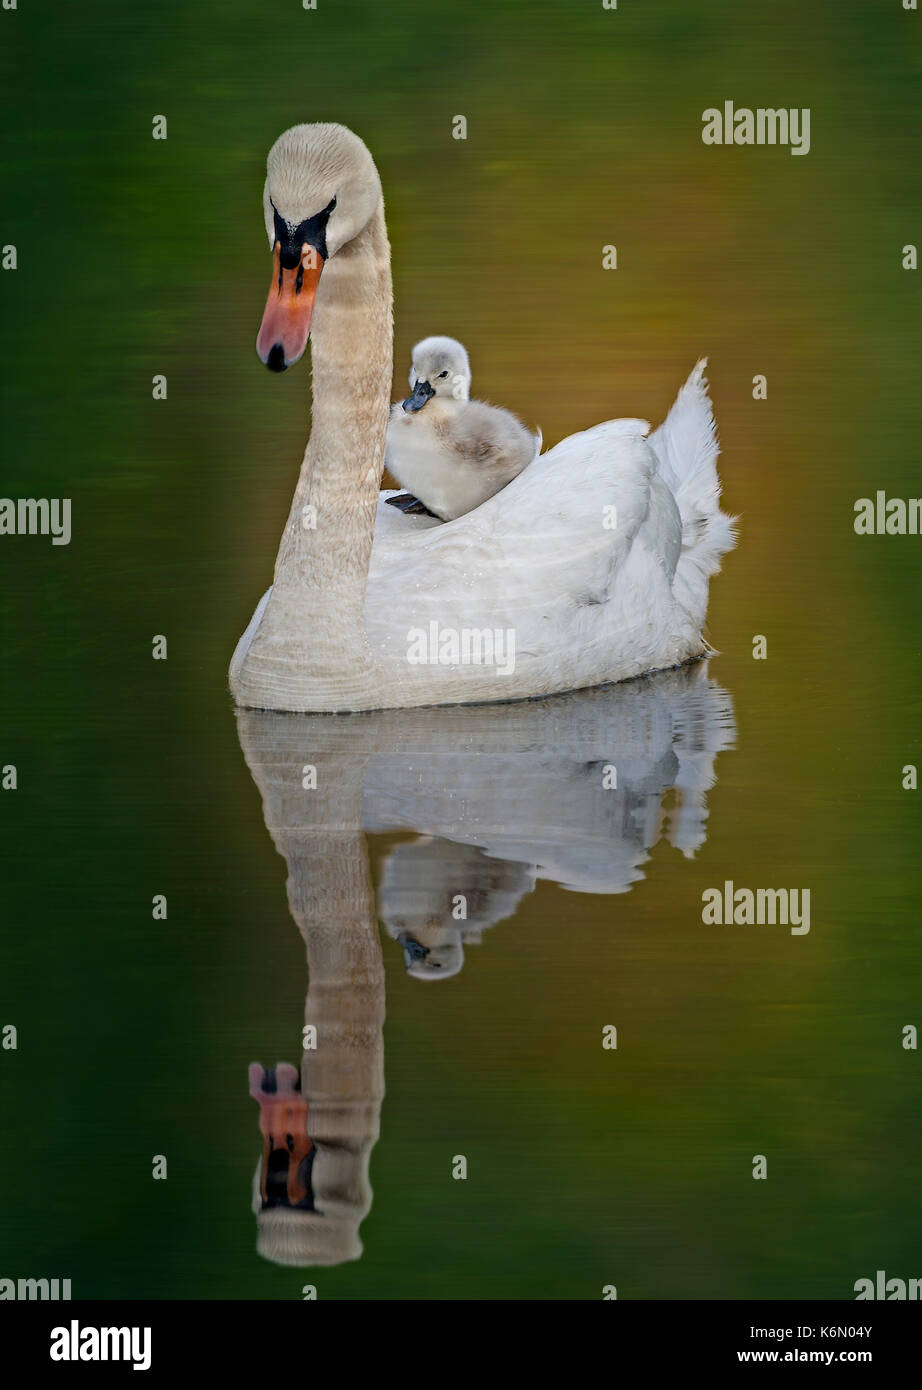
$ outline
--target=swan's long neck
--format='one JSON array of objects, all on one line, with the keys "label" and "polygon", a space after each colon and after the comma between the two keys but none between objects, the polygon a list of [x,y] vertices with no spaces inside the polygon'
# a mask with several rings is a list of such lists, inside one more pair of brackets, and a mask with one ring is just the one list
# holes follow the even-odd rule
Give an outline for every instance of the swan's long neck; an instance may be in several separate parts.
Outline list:
[{"label": "swan's long neck", "polygon": [[323,689],[334,681],[342,694],[366,688],[373,668],[365,634],[364,603],[384,458],[392,373],[392,297],[389,247],[382,201],[365,229],[326,263],[322,273],[312,324],[313,422],[290,512],[277,556],[273,592],[232,687],[238,703],[291,709],[319,707],[311,699],[311,688]]}]

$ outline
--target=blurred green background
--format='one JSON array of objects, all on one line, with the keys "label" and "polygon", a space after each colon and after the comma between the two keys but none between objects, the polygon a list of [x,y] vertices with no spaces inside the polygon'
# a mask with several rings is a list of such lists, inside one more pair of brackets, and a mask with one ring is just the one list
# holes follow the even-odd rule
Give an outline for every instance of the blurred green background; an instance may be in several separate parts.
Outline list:
[{"label": "blurred green background", "polygon": [[[921,1023],[917,794],[900,789],[902,765],[919,762],[919,538],[855,536],[854,498],[919,494],[919,274],[901,269],[902,246],[920,240],[920,17],[893,0],[779,0],[770,6],[683,0],[445,6],[371,0],[142,6],[30,3],[0,15],[2,243],[18,246],[19,269],[0,275],[4,496],[72,497],[74,537],[66,549],[34,536],[1,539],[0,763],[18,766],[19,790],[0,793],[3,916],[0,1022],[18,1025],[19,1050],[0,1053],[0,1277],[71,1276],[75,1297],[298,1298],[304,1281],[329,1298],[598,1298],[608,1282],[625,1298],[849,1298],[859,1276],[919,1277],[921,1133],[918,1053],[901,1049],[902,1026]],[[304,946],[287,913],[283,873],[240,751],[224,677],[229,655],[270,575],[308,427],[308,368],[270,378],[253,350],[270,270],[260,205],[265,151],[285,126],[313,119],[343,121],[367,140],[382,174],[394,263],[396,395],[417,337],[449,332],[470,348],[476,390],[542,427],[546,443],[615,414],[661,419],[697,356],[709,355],[727,508],[742,515],[740,546],[713,585],[708,634],[721,653],[711,672],[734,697],[739,746],[718,760],[707,844],[693,863],[661,846],[630,895],[579,897],[544,883],[472,952],[460,976],[433,989],[405,977],[399,949],[387,939],[386,1092],[361,1262],[309,1276],[258,1259],[248,1190],[260,1143],[245,1067],[298,1056],[305,986]],[[723,882],[812,887],[812,933],[701,927],[700,892]],[[812,149],[704,147],[700,113],[723,103],[812,108]],[[614,1020],[632,1033],[633,1046],[602,1054],[597,1026]],[[449,1156],[476,1153],[476,1181],[450,1182]],[[768,1155],[769,1181],[752,1182],[752,1154]],[[168,1155],[169,1181],[151,1181],[151,1157]],[[151,661],[151,638],[168,636],[169,661]],[[168,921],[151,920],[153,894],[168,895]],[[768,661],[751,660],[753,634],[768,636]],[[600,269],[607,243],[618,246],[618,271]],[[468,140],[451,139],[453,115],[468,117]],[[168,376],[168,401],[151,399],[156,373]],[[752,400],[754,374],[767,375],[768,400]],[[150,138],[156,114],[168,117],[168,140]]]}]

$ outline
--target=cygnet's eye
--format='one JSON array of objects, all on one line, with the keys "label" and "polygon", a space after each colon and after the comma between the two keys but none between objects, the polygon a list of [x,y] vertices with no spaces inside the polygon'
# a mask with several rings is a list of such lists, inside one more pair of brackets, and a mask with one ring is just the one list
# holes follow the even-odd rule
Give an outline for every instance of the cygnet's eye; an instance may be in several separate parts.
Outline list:
[{"label": "cygnet's eye", "polygon": [[450,373],[446,370],[439,374],[439,379],[447,378]]}]

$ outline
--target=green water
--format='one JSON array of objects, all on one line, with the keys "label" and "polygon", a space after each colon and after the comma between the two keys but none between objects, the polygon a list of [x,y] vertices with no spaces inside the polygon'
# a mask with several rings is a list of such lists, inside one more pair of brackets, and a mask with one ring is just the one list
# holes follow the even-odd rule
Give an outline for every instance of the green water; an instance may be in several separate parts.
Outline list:
[{"label": "green water", "polygon": [[[0,792],[3,923],[0,1024],[17,1026],[18,1049],[0,1051],[0,1277],[71,1277],[74,1297],[295,1298],[312,1282],[321,1298],[599,1298],[606,1283],[628,1298],[849,1298],[864,1275],[919,1276],[920,1053],[902,1048],[904,1026],[921,1024],[917,792],[901,789],[902,767],[919,762],[919,537],[855,535],[856,497],[918,495],[918,274],[901,269],[902,246],[920,239],[920,15],[887,3],[686,3],[423,5],[192,6],[171,0],[139,9],[88,3],[2,12],[2,243],[17,245],[18,269],[0,274],[2,495],[73,498],[73,538],[1,537],[0,765],[16,764],[18,788]],[[397,394],[417,337],[448,331],[470,347],[476,389],[542,427],[546,443],[615,414],[661,419],[697,356],[709,354],[727,508],[741,515],[740,544],[713,585],[708,636],[720,653],[687,691],[662,681],[459,724],[453,712],[396,720],[255,723],[243,748],[224,681],[229,654],[268,581],[309,423],[307,366],[271,379],[253,352],[270,268],[259,205],[265,150],[289,123],[339,119],[366,138],[381,171],[394,256]],[[360,912],[342,925],[380,962],[373,1044],[384,1071],[359,1259],[333,1268],[282,1268],[258,1255],[250,1186],[262,1145],[247,1064],[299,1061],[309,971],[251,770],[280,737],[293,761],[334,755],[354,770],[348,802],[300,829],[301,909],[325,863],[364,872],[375,887],[380,948]],[[704,147],[700,113],[730,98],[738,105],[811,108],[812,150]],[[811,931],[701,923],[701,893],[730,879],[738,886],[811,889]],[[463,880],[485,924],[452,977],[433,983],[408,975],[399,935],[434,933],[456,965],[448,890]],[[611,800],[598,790],[602,762],[623,774]],[[605,244],[618,246],[618,271],[600,269]],[[168,661],[151,660],[154,635],[168,637]],[[154,1155],[167,1157],[167,1181],[151,1179]],[[169,398],[152,400],[152,376],[163,373]],[[168,140],[150,138],[157,114],[168,117]],[[449,138],[459,112],[469,139]],[[695,768],[694,795],[675,789]]]}]

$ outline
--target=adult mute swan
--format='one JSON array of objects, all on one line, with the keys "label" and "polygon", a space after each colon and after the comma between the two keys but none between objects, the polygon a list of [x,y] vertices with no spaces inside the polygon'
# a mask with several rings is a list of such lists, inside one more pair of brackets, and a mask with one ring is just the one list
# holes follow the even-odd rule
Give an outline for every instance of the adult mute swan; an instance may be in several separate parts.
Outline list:
[{"label": "adult mute swan", "polygon": [[720,511],[714,422],[699,361],[658,431],[635,419],[612,420],[562,440],[474,511],[448,523],[398,513],[380,494],[392,376],[392,296],[389,248],[379,174],[364,143],[337,124],[305,124],[286,130],[269,151],[263,210],[275,267],[256,349],[270,369],[282,371],[301,356],[312,334],[313,426],[275,566],[274,583],[261,600],[231,659],[230,692],[240,706],[297,711],[346,711],[519,699],[618,681],[695,659],[708,649],[701,633],[710,578],[733,540],[731,520]]}]

